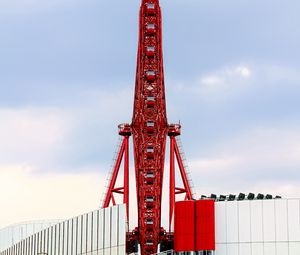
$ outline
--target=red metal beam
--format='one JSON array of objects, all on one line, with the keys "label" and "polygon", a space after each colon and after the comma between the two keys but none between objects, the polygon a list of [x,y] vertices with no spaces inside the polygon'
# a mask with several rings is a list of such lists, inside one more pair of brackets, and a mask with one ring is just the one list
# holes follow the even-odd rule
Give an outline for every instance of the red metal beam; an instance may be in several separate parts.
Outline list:
[{"label": "red metal beam", "polygon": [[170,197],[169,206],[169,232],[172,232],[172,226],[175,202],[175,193],[176,195],[175,189],[176,191],[175,182],[175,161],[174,148],[175,138],[174,136],[170,136],[170,185],[169,183],[170,187],[169,193]]}]

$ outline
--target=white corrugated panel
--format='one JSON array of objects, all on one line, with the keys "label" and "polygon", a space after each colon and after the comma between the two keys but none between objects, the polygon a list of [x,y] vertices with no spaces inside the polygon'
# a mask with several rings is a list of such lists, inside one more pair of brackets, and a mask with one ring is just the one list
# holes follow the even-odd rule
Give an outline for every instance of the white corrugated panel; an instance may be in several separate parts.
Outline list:
[{"label": "white corrugated panel", "polygon": [[235,201],[231,202],[226,203],[226,221],[227,227],[226,225],[227,233],[227,243],[236,243],[239,241],[238,232],[238,203]]},{"label": "white corrugated panel", "polygon": [[118,247],[118,255],[126,255],[126,249],[125,245],[122,245]]},{"label": "white corrugated panel", "polygon": [[93,212],[91,212],[87,214],[87,253],[91,253],[92,249],[92,243],[93,227]]},{"label": "white corrugated panel", "polygon": [[116,247],[111,247],[111,255],[118,255],[118,247],[114,246]]},{"label": "white corrugated panel", "polygon": [[118,206],[116,206],[111,208],[111,247],[114,247],[118,245],[118,223],[119,225],[118,218]]},{"label": "white corrugated panel", "polygon": [[111,208],[105,208],[104,211],[104,248],[108,248],[111,247]]},{"label": "white corrugated panel", "polygon": [[240,243],[239,246],[239,254],[242,255],[251,255],[251,244],[249,243]]},{"label": "white corrugated panel", "polygon": [[276,245],[276,254],[280,255],[281,254],[288,254],[289,247],[288,246],[288,242],[277,242]]},{"label": "white corrugated panel", "polygon": [[300,253],[300,243],[298,242],[290,242],[289,245],[289,255],[299,255]]},{"label": "white corrugated panel", "polygon": [[250,218],[251,220],[250,211],[250,201],[241,201],[239,202],[238,203],[238,207],[239,211],[238,215],[239,223],[239,242],[246,242],[250,243],[251,239],[251,227]]},{"label": "white corrugated panel", "polygon": [[[57,227],[56,230],[56,238],[55,243],[56,241],[55,246],[56,248],[55,253],[56,255],[60,255],[62,254],[60,242],[61,242],[60,239],[61,239],[60,226],[62,224],[57,224],[56,227]],[[32,249],[32,255],[34,254],[34,249]]]},{"label": "white corrugated panel", "polygon": [[76,217],[72,219],[73,224],[72,235],[72,251],[71,255],[77,255],[77,229],[78,227],[77,222],[78,218]]},{"label": "white corrugated panel", "polygon": [[111,248],[105,248],[104,251],[104,255],[110,255],[110,252]]},{"label": "white corrugated panel", "polygon": [[125,246],[126,244],[126,238],[127,226],[128,222],[127,224],[126,210],[126,206],[123,204],[121,205],[119,205],[119,239],[119,243],[118,241],[119,246]]},{"label": "white corrugated panel", "polygon": [[93,221],[92,225],[93,223],[92,230],[92,251],[97,251],[98,249],[98,211],[94,211],[93,214]]},{"label": "white corrugated panel", "polygon": [[252,243],[251,246],[252,254],[250,255],[264,255],[264,250],[263,243]]},{"label": "white corrugated panel", "polygon": [[[110,208],[94,211],[55,225],[47,229],[41,231],[18,243],[0,255],[35,255],[41,253],[46,253],[50,255],[114,255],[125,255],[125,249],[126,223],[125,206],[121,205]],[[40,229],[42,225],[36,228]],[[104,249],[104,245],[106,245],[106,249]]]},{"label": "white corrugated panel", "polygon": [[226,221],[226,204],[228,204],[224,202],[220,202],[215,204],[215,219],[216,243],[225,243],[227,242],[226,233],[227,230],[226,229],[227,226]]},{"label": "white corrugated panel", "polygon": [[98,250],[102,250],[104,247],[104,210],[99,210],[98,217]]},{"label": "white corrugated panel", "polygon": [[73,244],[72,246],[73,242],[72,236],[73,232],[73,219],[70,219],[68,222],[68,244],[67,242],[68,250],[68,255],[72,255],[73,253],[72,248],[73,250]]},{"label": "white corrugated panel", "polygon": [[[239,255],[239,244],[227,244],[227,255]],[[219,254],[222,255],[224,254]]]},{"label": "white corrugated panel", "polygon": [[88,214],[84,214],[82,220],[82,242],[81,253],[84,254],[87,252],[87,222]]},{"label": "white corrugated panel", "polygon": [[68,249],[68,221],[65,221],[63,225],[63,236],[64,234],[63,239],[63,255],[67,255]]},{"label": "white corrugated panel", "polygon": [[267,200],[263,201],[263,230],[264,242],[275,242],[275,230],[276,232],[275,223],[275,205],[274,200]]},{"label": "white corrugated panel", "polygon": [[275,200],[275,207],[276,227],[276,241],[280,242],[284,242],[288,241],[288,225],[287,206],[287,200]]},{"label": "white corrugated panel", "polygon": [[97,255],[104,255],[104,250],[102,249],[97,251]]},{"label": "white corrugated panel", "polygon": [[227,244],[218,244],[217,242],[216,247],[216,251],[215,255],[227,255]]},{"label": "white corrugated panel", "polygon": [[300,241],[300,210],[299,206],[300,200],[292,199],[290,200],[288,200],[288,223],[289,237],[289,241]]},{"label": "white corrugated panel", "polygon": [[263,204],[262,206],[263,201],[258,200],[256,201],[252,201],[250,205],[251,215],[251,238],[252,242],[263,242]]},{"label": "white corrugated panel", "polygon": [[269,243],[264,243],[264,255],[275,255],[276,253],[276,247],[275,242],[271,242]]}]

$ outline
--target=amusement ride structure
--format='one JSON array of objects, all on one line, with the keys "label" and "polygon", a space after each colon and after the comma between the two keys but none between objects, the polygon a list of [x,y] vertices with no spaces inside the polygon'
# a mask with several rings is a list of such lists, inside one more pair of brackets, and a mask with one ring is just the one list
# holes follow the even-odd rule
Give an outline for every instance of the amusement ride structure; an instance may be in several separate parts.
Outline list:
[{"label": "amusement ride structure", "polygon": [[[187,254],[208,255],[272,255],[277,254],[300,255],[300,199],[284,199],[280,196],[259,193],[219,195],[213,194],[195,199],[191,187],[191,179],[187,170],[180,140],[181,130],[180,124],[169,124],[167,120],[162,47],[162,21],[159,0],[142,0],[139,21],[139,36],[133,113],[132,122],[118,125],[120,143],[114,161],[103,200],[102,208],[45,226],[32,224],[22,224],[10,226],[0,231],[0,255],[88,255],[92,254],[107,255],[123,255],[138,252],[142,255],[156,254],[159,250],[165,255],[183,255]],[[132,136],[134,161],[138,219],[138,226],[132,224],[136,216],[131,212],[129,192],[130,188],[129,159],[130,138]],[[162,222],[162,211],[169,209],[167,227]],[[171,164],[164,175],[165,158]],[[168,194],[163,194],[163,187],[166,183],[169,189]],[[129,229],[129,222],[133,225],[133,229]],[[122,197],[122,205],[117,205]],[[165,180],[164,176],[169,176],[169,180]],[[165,153],[168,145],[169,153]]]},{"label": "amusement ride structure", "polygon": [[[185,200],[192,200],[193,196],[178,141],[178,137],[181,133],[181,124],[168,124],[167,119],[162,46],[162,20],[159,0],[142,0],[139,21],[139,37],[133,115],[131,124],[119,124],[119,135],[123,138],[119,149],[103,204],[104,208],[116,203],[114,194],[122,194],[124,203],[127,209],[127,220],[130,216],[129,211],[129,139],[132,135],[133,140],[138,214],[138,227],[127,233],[127,253],[136,252],[139,243],[141,250],[141,254],[156,254],[159,243],[161,252],[173,248],[174,240],[172,229],[176,195],[183,194]],[[169,226],[167,230],[161,225],[162,192],[167,136],[170,140],[170,160],[169,201]],[[117,186],[117,179],[120,174],[119,168],[124,160],[124,168],[123,177],[124,183],[122,187]],[[175,177],[175,161],[177,161],[183,185],[179,187]]]}]

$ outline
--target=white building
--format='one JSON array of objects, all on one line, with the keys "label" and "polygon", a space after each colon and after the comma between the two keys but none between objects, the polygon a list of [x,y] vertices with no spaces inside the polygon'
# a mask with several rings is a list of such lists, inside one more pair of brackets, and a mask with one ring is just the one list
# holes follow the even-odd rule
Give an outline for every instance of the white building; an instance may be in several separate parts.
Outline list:
[{"label": "white building", "polygon": [[[126,224],[125,205],[117,205],[117,206],[96,210],[50,226],[45,226],[45,228],[24,239],[20,240],[18,231],[13,231],[13,235],[14,245],[8,248],[6,247],[0,250],[0,255],[35,255],[39,254],[68,255],[88,254],[107,255],[113,254],[118,255],[124,255],[125,253]],[[5,240],[7,235],[11,238],[11,232],[3,231]],[[33,230],[31,226],[29,230]]]},{"label": "white building", "polygon": [[0,229],[0,252],[10,247],[24,239],[44,229],[52,226],[63,220],[49,220],[47,221],[38,221],[24,222],[17,224],[8,226],[2,229]]},{"label": "white building", "polygon": [[216,251],[215,255],[300,255],[300,199],[273,199],[271,200],[252,200],[236,201],[216,202],[215,208]]},{"label": "white building", "polygon": [[[219,201],[215,203],[215,237],[216,251],[201,254],[231,255],[300,255],[300,199],[272,199],[266,200]],[[25,224],[28,227],[20,226],[14,226],[15,230],[4,230],[0,231],[2,244],[0,255],[35,255],[39,254],[60,255],[77,255],[81,254],[102,255],[125,255],[126,246],[126,235],[127,227],[125,205],[116,206],[98,210],[52,225],[37,225],[41,223],[33,223],[38,231],[28,237],[27,235],[33,231],[33,227]],[[20,235],[20,229],[29,229],[24,236]],[[9,248],[6,246],[10,240],[14,240],[14,245]],[[25,239],[20,240],[23,236]]]}]

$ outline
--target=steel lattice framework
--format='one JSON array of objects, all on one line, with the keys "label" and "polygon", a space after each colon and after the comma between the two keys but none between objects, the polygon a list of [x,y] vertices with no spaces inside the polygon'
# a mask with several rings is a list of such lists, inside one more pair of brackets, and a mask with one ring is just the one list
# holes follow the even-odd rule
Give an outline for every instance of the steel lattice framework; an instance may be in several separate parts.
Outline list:
[{"label": "steel lattice framework", "polygon": [[[157,252],[158,243],[162,251],[172,247],[173,238],[172,231],[171,233],[175,199],[176,194],[185,194],[185,199],[189,200],[192,199],[192,193],[178,145],[176,137],[180,135],[180,124],[168,124],[167,120],[162,47],[162,25],[161,10],[159,4],[159,0],[142,0],[140,11],[139,24],[139,43],[138,48],[134,105],[132,123],[119,125],[119,135],[123,136],[123,141],[120,147],[115,163],[107,193],[102,207],[107,207],[111,204],[116,204],[114,193],[123,194],[123,201],[127,206],[127,217],[130,217],[129,212],[129,137],[133,136],[135,171],[136,181],[138,216],[138,226],[134,231],[127,233],[127,253],[135,251],[137,247],[136,243],[139,242],[141,249],[141,254],[152,254]],[[169,230],[168,232],[161,226],[162,190],[164,171],[166,144],[166,139],[168,135],[170,138],[170,173]],[[121,187],[116,187],[116,181],[118,176],[121,163],[124,158],[124,175],[123,173],[124,185]],[[175,158],[177,160],[182,180],[183,187],[177,187],[175,181]]]}]

